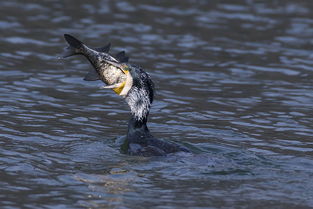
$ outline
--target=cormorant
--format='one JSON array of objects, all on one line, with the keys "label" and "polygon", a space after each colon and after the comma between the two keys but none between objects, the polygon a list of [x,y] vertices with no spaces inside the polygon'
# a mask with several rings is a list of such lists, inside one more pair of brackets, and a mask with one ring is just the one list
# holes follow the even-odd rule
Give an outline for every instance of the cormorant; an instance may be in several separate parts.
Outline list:
[{"label": "cormorant", "polygon": [[84,55],[90,62],[93,66],[94,70],[86,75],[85,80],[89,81],[100,80],[107,84],[104,88],[111,88],[119,95],[123,96],[131,111],[131,117],[128,123],[128,132],[124,143],[121,148],[122,151],[130,155],[151,156],[162,156],[171,153],[183,151],[184,152],[189,152],[188,149],[180,145],[170,142],[158,139],[152,136],[147,126],[147,121],[150,109],[154,96],[154,85],[148,73],[138,66],[128,63],[128,57],[126,57],[125,52],[121,52],[114,56],[109,54],[110,44],[101,48],[91,49],[71,35],[65,34],[64,36],[69,45],[63,54],[63,58],[78,54]]}]

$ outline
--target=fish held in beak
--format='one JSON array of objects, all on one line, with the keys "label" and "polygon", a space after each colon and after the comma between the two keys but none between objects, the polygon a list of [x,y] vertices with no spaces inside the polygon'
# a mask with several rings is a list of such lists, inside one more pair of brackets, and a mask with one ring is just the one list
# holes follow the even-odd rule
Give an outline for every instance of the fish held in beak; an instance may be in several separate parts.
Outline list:
[{"label": "fish held in beak", "polygon": [[64,34],[64,38],[68,44],[63,53],[61,58],[64,58],[79,54],[85,56],[93,67],[94,69],[88,72],[84,78],[85,81],[93,81],[100,80],[107,85],[101,88],[111,89],[117,94],[122,96],[126,95],[132,84],[132,79],[130,73],[128,72],[129,66],[124,63],[128,62],[128,58],[123,50],[115,55],[109,54],[110,44],[105,45],[104,47],[96,48],[90,48],[82,42],[76,38],[68,34]]}]

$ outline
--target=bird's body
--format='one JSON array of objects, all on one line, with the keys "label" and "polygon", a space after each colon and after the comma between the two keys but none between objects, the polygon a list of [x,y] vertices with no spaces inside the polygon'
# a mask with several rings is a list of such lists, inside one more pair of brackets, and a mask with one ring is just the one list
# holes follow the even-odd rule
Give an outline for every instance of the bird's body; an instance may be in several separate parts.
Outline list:
[{"label": "bird's body", "polygon": [[158,139],[152,136],[150,132],[147,127],[146,122],[137,121],[137,120],[133,118],[129,120],[127,137],[122,150],[126,153],[131,155],[152,156],[162,156],[170,153],[181,152],[179,151],[189,152],[187,149],[177,144]]},{"label": "bird's body", "polygon": [[92,50],[72,36],[66,34],[65,38],[70,45],[65,53],[64,58],[76,54],[82,54],[88,59],[95,69],[96,75],[87,75],[84,80],[101,80],[109,86],[103,88],[111,88],[118,94],[124,97],[131,110],[131,118],[128,124],[128,130],[125,142],[122,147],[122,151],[130,155],[153,156],[160,156],[180,151],[189,152],[187,149],[177,144],[157,139],[151,134],[147,126],[147,121],[150,109],[154,96],[154,85],[148,73],[136,65],[127,64],[128,59],[123,51],[114,57],[108,54],[109,47],[103,47],[102,50]]}]

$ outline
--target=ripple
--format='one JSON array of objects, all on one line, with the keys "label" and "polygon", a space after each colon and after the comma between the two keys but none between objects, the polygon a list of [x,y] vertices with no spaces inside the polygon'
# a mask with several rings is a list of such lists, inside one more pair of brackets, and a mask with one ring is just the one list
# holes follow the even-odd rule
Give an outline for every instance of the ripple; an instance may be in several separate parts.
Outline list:
[{"label": "ripple", "polygon": [[33,39],[20,37],[8,37],[10,38],[5,38],[4,40],[12,44],[33,44],[43,46],[49,46],[50,44],[46,42]]},{"label": "ripple", "polygon": [[[113,207],[121,208],[138,207],[201,208],[241,207],[256,208],[264,206],[275,208],[308,208],[313,204],[312,197],[312,110],[313,99],[312,88],[312,14],[309,2],[281,1],[260,3],[254,2],[209,2],[204,1],[164,2],[93,1],[87,3],[71,0],[67,2],[47,1],[36,3],[12,1],[1,1],[0,26],[2,33],[1,43],[0,114],[0,176],[2,207],[7,208],[73,208],[88,207],[92,208]],[[56,59],[66,44],[62,37],[64,33],[73,34],[92,47],[101,46],[107,42],[112,42],[112,53],[123,50],[127,51],[133,63],[141,66],[150,73],[156,85],[156,96],[149,117],[149,128],[156,137],[184,144],[195,153],[177,153],[165,157],[145,158],[121,154],[118,146],[127,133],[128,108],[123,99],[109,91],[99,90],[98,85],[102,82],[85,82],[82,78],[91,65],[78,57],[61,60]]]}]

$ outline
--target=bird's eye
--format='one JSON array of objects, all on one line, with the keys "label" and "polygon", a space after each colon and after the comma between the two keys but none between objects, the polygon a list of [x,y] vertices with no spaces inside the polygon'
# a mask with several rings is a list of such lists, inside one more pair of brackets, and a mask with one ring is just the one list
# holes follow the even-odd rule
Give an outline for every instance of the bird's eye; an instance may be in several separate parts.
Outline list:
[{"label": "bird's eye", "polygon": [[128,71],[130,70],[129,66],[125,64],[123,66],[123,70]]}]

